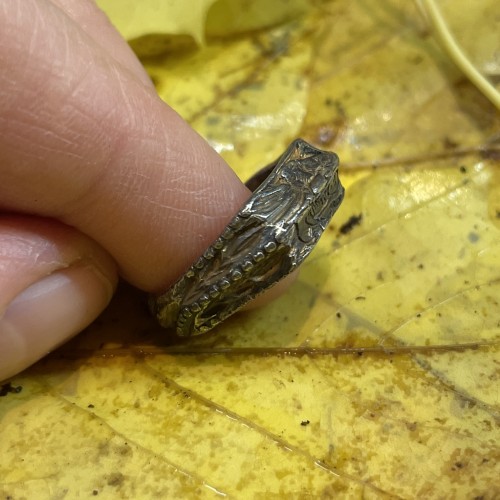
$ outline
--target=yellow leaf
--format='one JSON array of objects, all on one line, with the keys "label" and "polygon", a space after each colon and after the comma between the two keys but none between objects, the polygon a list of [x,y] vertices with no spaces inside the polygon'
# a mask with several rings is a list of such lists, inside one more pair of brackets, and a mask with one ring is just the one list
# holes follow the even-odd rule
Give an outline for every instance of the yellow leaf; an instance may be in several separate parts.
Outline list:
[{"label": "yellow leaf", "polygon": [[270,2],[267,0],[219,0],[214,3],[207,16],[206,27],[207,36],[226,36],[241,33],[246,33],[290,21],[307,12],[308,0],[274,0]]},{"label": "yellow leaf", "polygon": [[[145,63],[161,95],[219,150],[243,178],[277,156],[296,135],[342,155],[342,179],[347,188],[345,201],[289,292],[265,308],[233,316],[209,335],[176,345],[146,314],[138,292],[124,286],[107,312],[81,336],[11,381],[0,401],[0,493],[7,497],[49,498],[99,495],[105,498],[195,498],[221,494],[238,498],[496,498],[500,493],[500,401],[498,396],[500,319],[500,174],[498,170],[500,118],[490,103],[452,64],[431,35],[419,9],[409,1],[367,2],[360,1],[310,2],[306,12],[293,19],[273,13],[277,22],[261,22],[261,30],[220,40],[211,38],[202,49],[150,59]],[[482,36],[472,37],[468,16],[455,14],[471,8],[467,2],[444,3],[458,40],[473,40],[476,65],[482,66],[477,54],[491,54],[493,0],[474,3],[474,26],[482,25]],[[149,33],[143,24],[136,32]]]},{"label": "yellow leaf", "polygon": [[168,46],[168,37],[184,35],[192,37],[196,43],[202,45],[205,38],[205,24],[207,13],[211,6],[217,0],[150,0],[139,2],[132,0],[121,1],[111,0],[97,0],[97,4],[104,10],[123,37],[134,43],[146,36],[146,43],[144,48],[144,40],[139,46],[144,53],[155,53]]},{"label": "yellow leaf", "polygon": [[[285,144],[298,135],[306,112],[309,88],[306,72],[311,61],[312,49],[311,44],[301,38],[308,35],[301,23],[278,27],[259,36],[258,42],[249,37],[223,42],[214,42],[205,49],[174,60],[170,56],[154,61],[148,61],[146,66],[157,85],[159,94],[197,129],[226,159],[231,165],[237,163],[246,167],[248,177],[258,162],[264,164],[273,160],[283,151]],[[290,57],[281,57],[285,53]]]}]

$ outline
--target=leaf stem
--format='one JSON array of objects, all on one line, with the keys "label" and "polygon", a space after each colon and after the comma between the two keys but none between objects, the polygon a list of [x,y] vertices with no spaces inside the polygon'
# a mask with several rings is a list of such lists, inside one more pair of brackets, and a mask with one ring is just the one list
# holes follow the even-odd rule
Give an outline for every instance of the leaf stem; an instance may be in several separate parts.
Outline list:
[{"label": "leaf stem", "polygon": [[448,55],[465,75],[496,108],[500,111],[500,94],[494,86],[477,70],[458,45],[455,40],[441,14],[434,0],[420,0],[420,4],[423,8],[439,42]]}]

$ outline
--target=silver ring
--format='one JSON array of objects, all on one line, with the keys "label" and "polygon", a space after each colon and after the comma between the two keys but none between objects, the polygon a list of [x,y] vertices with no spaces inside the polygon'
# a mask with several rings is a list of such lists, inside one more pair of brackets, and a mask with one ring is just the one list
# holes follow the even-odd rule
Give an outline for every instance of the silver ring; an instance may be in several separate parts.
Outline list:
[{"label": "silver ring", "polygon": [[253,177],[246,183],[254,192],[218,238],[172,287],[164,293],[150,297],[149,303],[151,311],[163,328],[174,328],[178,336],[188,336],[206,333],[238,310],[255,297],[295,270],[310,253],[343,200],[344,190],[338,178],[339,161],[336,154],[317,149],[300,139],[296,139],[280,158]]}]

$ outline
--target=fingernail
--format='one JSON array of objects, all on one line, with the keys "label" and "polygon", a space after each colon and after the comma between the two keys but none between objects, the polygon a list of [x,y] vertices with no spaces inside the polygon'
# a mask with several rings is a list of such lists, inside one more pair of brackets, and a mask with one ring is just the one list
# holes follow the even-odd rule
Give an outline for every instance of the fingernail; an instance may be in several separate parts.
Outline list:
[{"label": "fingernail", "polygon": [[93,321],[109,302],[114,290],[114,285],[98,271],[89,266],[78,266],[55,272],[28,287],[11,302],[0,321],[0,380],[19,372],[80,331]]}]

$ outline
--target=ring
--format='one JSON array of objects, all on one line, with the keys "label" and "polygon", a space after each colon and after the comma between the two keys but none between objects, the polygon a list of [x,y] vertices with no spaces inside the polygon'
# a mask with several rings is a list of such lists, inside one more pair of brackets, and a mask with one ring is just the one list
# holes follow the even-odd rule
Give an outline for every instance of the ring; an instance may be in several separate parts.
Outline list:
[{"label": "ring", "polygon": [[162,327],[175,329],[178,336],[191,336],[207,332],[238,310],[248,302],[295,270],[310,253],[343,200],[344,190],[338,178],[339,159],[335,153],[320,150],[298,138],[290,145],[282,156],[245,183],[254,191],[252,195],[215,241],[173,286],[164,293],[150,297],[149,304],[151,311]]}]

